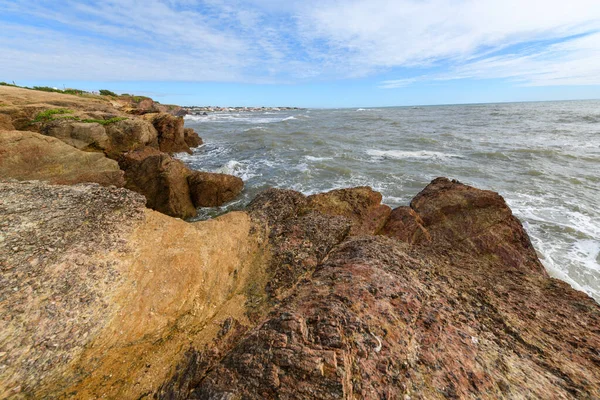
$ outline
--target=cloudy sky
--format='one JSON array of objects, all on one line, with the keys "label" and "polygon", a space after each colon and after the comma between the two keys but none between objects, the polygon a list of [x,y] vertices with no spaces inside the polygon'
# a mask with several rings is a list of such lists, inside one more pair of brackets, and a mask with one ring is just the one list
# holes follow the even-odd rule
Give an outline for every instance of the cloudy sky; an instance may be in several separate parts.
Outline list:
[{"label": "cloudy sky", "polygon": [[87,89],[107,88],[115,91],[154,95],[161,101],[185,104],[270,105],[274,104],[325,107],[399,105],[592,98],[600,98],[600,0],[594,0],[342,0],[295,1],[263,0],[148,0],[50,1],[0,0],[0,80],[26,85],[74,86]]}]

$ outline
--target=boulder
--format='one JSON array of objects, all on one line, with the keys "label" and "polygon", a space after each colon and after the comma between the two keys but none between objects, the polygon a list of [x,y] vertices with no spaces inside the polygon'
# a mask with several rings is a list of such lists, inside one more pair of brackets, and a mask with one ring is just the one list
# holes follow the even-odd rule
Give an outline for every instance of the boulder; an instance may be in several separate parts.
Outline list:
[{"label": "boulder", "polygon": [[107,157],[117,159],[124,153],[149,146],[150,147],[158,148],[158,133],[152,124],[143,119],[127,119],[105,125],[106,134],[109,138],[108,146],[106,150]]},{"label": "boulder", "polygon": [[315,210],[330,215],[344,216],[350,218],[353,222],[351,234],[355,235],[362,234],[374,234],[382,228],[391,212],[390,206],[381,204],[382,196],[380,193],[374,191],[369,187],[356,187],[358,188],[332,190],[331,192],[316,194],[308,197],[305,210]]},{"label": "boulder", "polygon": [[109,148],[110,139],[106,132],[105,128],[101,125],[97,123],[88,123],[56,120],[46,126],[42,131],[43,134],[54,137],[78,149],[86,151],[103,151]]},{"label": "boulder", "polygon": [[185,141],[184,122],[183,118],[174,116],[166,113],[159,113],[157,114],[148,114],[144,115],[144,118],[152,123],[158,133],[158,141],[160,150],[168,153],[183,152],[191,153],[189,146]]},{"label": "boulder", "polygon": [[[244,304],[257,304],[257,294],[265,278],[263,258],[267,255],[251,227],[250,218],[243,212],[232,213],[209,221],[189,223],[146,209],[143,196],[128,190],[85,184],[74,186],[54,186],[36,182],[0,182],[0,298],[2,302],[0,309],[0,399],[31,399],[54,398],[89,399],[93,398],[134,399],[151,397],[173,372],[191,346],[203,347],[216,337],[248,325]],[[221,327],[232,325],[228,321],[236,321],[229,331]]]},{"label": "boulder", "polygon": [[123,172],[119,168],[118,162],[105,158],[104,154],[84,152],[66,144],[58,139],[27,131],[0,131],[0,177],[5,178],[12,178],[20,180],[41,180],[59,184],[73,184],[85,182],[95,182],[105,186],[111,185],[118,186],[124,186]]},{"label": "boulder", "polygon": [[195,131],[194,129],[190,128],[184,128],[184,139],[186,143],[190,148],[194,148],[199,146],[203,144],[203,141]]},{"label": "boulder", "polygon": [[[491,191],[477,189],[446,178],[436,178],[411,201],[410,206],[418,222],[407,227],[413,232],[404,234],[411,236],[414,243],[426,244],[440,248],[447,248],[497,258],[504,266],[536,271],[541,274],[547,273],[537,257],[532,244],[522,225],[499,194]],[[391,225],[388,221],[388,233]]]},{"label": "boulder", "polygon": [[232,175],[217,173],[213,173],[194,171],[189,174],[187,179],[193,204],[197,207],[216,207],[232,200],[239,195],[243,188],[244,184],[241,178]]},{"label": "boulder", "polygon": [[154,148],[146,147],[146,148],[126,153],[119,160],[119,165],[125,172],[126,183],[124,187],[144,195],[147,200],[148,207],[168,215],[184,219],[196,216],[196,208],[193,204],[187,179],[191,172],[183,163]]}]

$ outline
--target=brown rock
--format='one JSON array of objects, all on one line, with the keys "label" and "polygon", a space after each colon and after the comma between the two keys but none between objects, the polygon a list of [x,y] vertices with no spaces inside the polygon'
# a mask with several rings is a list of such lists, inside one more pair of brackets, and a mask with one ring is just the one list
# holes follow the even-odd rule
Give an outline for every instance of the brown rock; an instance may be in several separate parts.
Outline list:
[{"label": "brown rock", "polygon": [[184,122],[183,118],[174,116],[166,113],[159,113],[157,114],[148,114],[144,115],[144,118],[152,123],[158,133],[158,141],[160,150],[168,153],[183,152],[191,153],[189,146],[185,141]]},{"label": "brown rock", "polygon": [[54,137],[78,149],[86,151],[103,151],[108,149],[110,141],[105,129],[103,126],[97,123],[87,123],[68,121],[63,121],[57,120],[47,125],[43,130],[43,134]]},{"label": "brown rock", "polygon": [[108,146],[105,152],[110,158],[117,159],[124,153],[149,146],[150,147],[158,148],[158,133],[151,123],[142,119],[128,119],[109,124],[105,126],[106,133],[109,138]]},{"label": "brown rock", "polygon": [[374,191],[369,187],[357,187],[357,188],[333,190],[329,192],[312,195],[307,198],[306,210],[315,210],[328,215],[344,216],[353,221],[353,226],[351,232],[352,235],[367,234],[373,234],[377,232],[382,228],[391,212],[391,208],[386,205],[381,204],[382,197],[380,193]]},{"label": "brown rock", "polygon": [[[411,207],[423,221],[422,226],[429,232],[432,246],[447,246],[467,252],[472,252],[497,258],[507,267],[522,268],[546,275],[546,271],[538,259],[530,240],[518,219],[514,216],[502,197],[495,192],[477,189],[445,178],[438,178],[433,181],[411,201]],[[420,242],[427,240],[426,236],[421,236]]]},{"label": "brown rock", "polygon": [[0,114],[0,130],[15,130],[15,128],[13,124],[12,123],[12,119],[9,115],[5,114]]},{"label": "brown rock", "polygon": [[239,195],[242,190],[244,185],[241,178],[225,174],[195,171],[190,173],[187,179],[189,186],[193,204],[197,207],[215,207],[220,206],[227,202],[232,200]]},{"label": "brown rock", "polygon": [[393,210],[384,226],[379,232],[380,234],[398,239],[411,244],[432,241],[429,233],[423,226],[423,221],[417,213],[408,206],[402,206]]},{"label": "brown rock", "polygon": [[190,148],[194,148],[199,146],[204,143],[203,142],[202,140],[196,132],[191,128],[184,128],[184,139],[186,143]]},{"label": "brown rock", "polygon": [[325,262],[308,279],[302,280],[288,297],[219,361],[187,387],[185,392],[166,398],[323,399],[355,399],[405,398],[424,399],[464,398],[506,399],[521,398],[598,398],[600,394],[600,357],[597,352],[600,341],[600,307],[590,298],[569,288],[567,284],[534,273],[514,275],[495,268],[499,264],[484,257],[465,257],[455,260],[423,253],[416,248],[387,237],[353,237],[332,251]]},{"label": "brown rock", "polygon": [[146,148],[124,154],[119,160],[119,165],[125,172],[126,188],[144,195],[147,200],[147,206],[168,215],[184,219],[196,216],[196,209],[193,205],[187,180],[188,175],[192,172],[180,161],[173,159],[167,154],[161,152],[154,148],[146,147]]},{"label": "brown rock", "polygon": [[119,168],[118,163],[105,157],[104,154],[84,152],[68,145],[57,139],[32,132],[20,131],[0,131],[0,177],[5,178],[12,178],[20,180],[41,180],[59,184],[73,184],[85,182],[95,182],[105,186],[111,185],[118,186],[124,186],[123,172]]}]

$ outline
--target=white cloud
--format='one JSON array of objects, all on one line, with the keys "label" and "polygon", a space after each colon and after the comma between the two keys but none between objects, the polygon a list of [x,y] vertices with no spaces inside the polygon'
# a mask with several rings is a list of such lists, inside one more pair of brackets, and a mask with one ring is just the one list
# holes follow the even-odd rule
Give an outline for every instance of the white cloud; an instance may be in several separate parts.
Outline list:
[{"label": "white cloud", "polygon": [[[0,59],[4,79],[40,79],[59,78],[111,80],[185,80],[267,82],[362,77],[385,71],[388,76],[398,72],[398,78],[384,80],[379,87],[395,88],[426,80],[505,78],[527,85],[598,84],[600,43],[600,4],[599,0],[572,0],[567,4],[554,0],[336,0],[283,2],[272,0],[175,0],[37,1],[0,0]],[[413,71],[434,68],[440,71],[429,75]],[[20,15],[21,24],[1,15]]]}]

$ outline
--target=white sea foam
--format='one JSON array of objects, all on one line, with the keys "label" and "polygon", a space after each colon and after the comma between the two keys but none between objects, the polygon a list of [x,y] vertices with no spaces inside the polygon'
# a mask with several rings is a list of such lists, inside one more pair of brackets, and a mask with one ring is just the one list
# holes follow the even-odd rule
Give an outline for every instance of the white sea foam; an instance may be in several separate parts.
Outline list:
[{"label": "white sea foam", "polygon": [[333,160],[333,157],[316,157],[308,155],[304,157],[304,158],[309,161],[316,161],[314,162],[322,161]]},{"label": "white sea foam", "polygon": [[214,172],[227,174],[236,176],[246,181],[259,175],[247,164],[234,160],[229,160],[226,164],[219,168],[214,171]]},{"label": "white sea foam", "polygon": [[460,155],[439,152],[422,150],[418,151],[384,150],[371,149],[367,150],[367,154],[374,157],[383,158],[406,159],[439,159],[441,160],[453,158],[460,158]]},{"label": "white sea foam", "polygon": [[281,120],[282,122],[284,121],[295,120],[297,119],[293,116],[288,116],[290,117],[287,117]]}]

